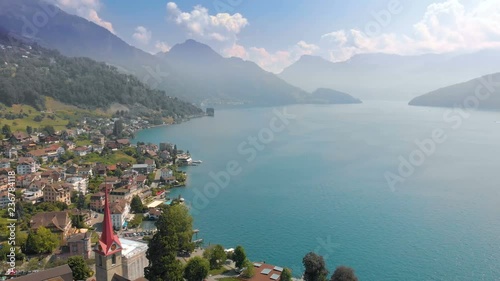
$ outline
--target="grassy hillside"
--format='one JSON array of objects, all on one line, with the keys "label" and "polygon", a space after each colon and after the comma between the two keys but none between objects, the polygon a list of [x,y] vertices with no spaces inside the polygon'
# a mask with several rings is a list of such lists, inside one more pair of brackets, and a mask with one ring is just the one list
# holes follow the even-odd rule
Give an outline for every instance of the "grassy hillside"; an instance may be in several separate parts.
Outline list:
[{"label": "grassy hillside", "polygon": [[[25,131],[28,125],[34,128],[42,128],[48,125],[52,126],[57,130],[65,129],[70,121],[75,123],[82,119],[85,116],[96,116],[109,117],[111,116],[100,110],[94,111],[81,109],[74,106],[68,105],[58,102],[51,98],[46,98],[45,101],[47,110],[40,111],[29,105],[15,104],[8,106],[0,103],[0,125],[2,126],[6,124],[10,126],[12,131]],[[34,121],[39,119],[35,117],[41,117],[41,121]]]},{"label": "grassy hillside", "polygon": [[13,42],[0,32],[0,102],[10,106],[17,104],[27,104],[39,110],[49,110],[50,104],[46,104],[46,97],[51,97],[57,101],[83,109],[94,110],[107,110],[115,105],[119,105],[139,115],[151,117],[155,116],[181,118],[201,114],[201,110],[191,104],[166,95],[165,92],[151,89],[133,76],[119,73],[115,67],[86,58],[70,58],[63,56],[56,51],[45,49],[35,45],[31,46],[20,40]]}]

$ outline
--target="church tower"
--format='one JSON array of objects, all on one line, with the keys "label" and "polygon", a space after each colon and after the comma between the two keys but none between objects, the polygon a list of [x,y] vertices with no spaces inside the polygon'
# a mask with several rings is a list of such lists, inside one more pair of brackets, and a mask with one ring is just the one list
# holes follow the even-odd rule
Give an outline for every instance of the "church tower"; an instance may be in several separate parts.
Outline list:
[{"label": "church tower", "polygon": [[106,187],[105,191],[105,195],[104,216],[102,233],[100,238],[94,248],[96,263],[96,281],[112,281],[114,274],[122,276],[122,247],[118,236],[114,234],[111,218],[108,196],[109,191]]}]

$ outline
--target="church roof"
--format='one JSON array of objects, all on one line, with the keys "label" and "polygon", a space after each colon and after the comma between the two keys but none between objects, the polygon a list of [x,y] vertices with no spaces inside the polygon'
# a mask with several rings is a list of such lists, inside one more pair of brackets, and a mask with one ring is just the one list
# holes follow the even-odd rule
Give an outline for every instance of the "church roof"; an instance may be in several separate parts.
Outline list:
[{"label": "church roof", "polygon": [[109,192],[106,187],[105,194],[104,216],[103,225],[103,230],[95,251],[105,256],[108,256],[120,251],[122,248],[120,241],[118,237],[113,230],[113,225],[111,219],[111,214],[110,212],[108,194]]}]

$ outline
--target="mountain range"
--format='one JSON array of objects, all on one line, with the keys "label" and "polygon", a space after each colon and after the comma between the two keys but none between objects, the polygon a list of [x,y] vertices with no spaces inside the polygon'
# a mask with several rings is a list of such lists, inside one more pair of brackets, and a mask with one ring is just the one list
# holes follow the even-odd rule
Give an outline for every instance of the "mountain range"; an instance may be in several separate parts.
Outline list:
[{"label": "mountain range", "polygon": [[279,76],[289,83],[308,91],[323,87],[330,88],[349,93],[364,99],[379,99],[402,100],[408,101],[416,96],[429,92],[433,90],[472,79],[484,75],[500,71],[500,67],[497,63],[500,59],[500,50],[492,49],[468,54],[455,55],[445,54],[430,54],[414,56],[405,56],[386,54],[364,54],[356,55],[347,61],[335,63],[316,56],[303,56],[295,63],[285,69]]},{"label": "mountain range", "polygon": [[[135,75],[142,81],[155,88],[166,91],[168,95],[178,97],[200,105],[228,104],[263,105],[278,105],[308,102],[309,93],[284,81],[276,75],[262,69],[254,63],[237,58],[224,58],[206,45],[190,40],[174,46],[169,52],[153,55],[131,46],[107,30],[85,19],[69,14],[54,6],[39,0],[0,0],[0,27],[17,36],[24,37],[44,47],[58,50],[64,55],[72,57],[87,57],[114,65],[122,72]],[[45,14],[48,19],[43,25],[37,26],[28,19],[33,19],[37,13]]]},{"label": "mountain range", "polygon": [[[192,40],[176,45],[168,52],[153,55],[130,45],[106,29],[78,16],[71,15],[54,6],[39,0],[0,0],[0,27],[13,36],[23,38],[47,48],[54,49],[69,57],[86,57],[115,66],[120,72],[133,75],[151,87],[166,91],[167,95],[177,97],[198,105],[247,105],[262,106],[301,103],[356,103],[360,101],[350,95],[365,99],[411,100],[416,97],[431,92],[427,97],[444,95],[442,89],[455,84],[452,88],[458,93],[458,87],[466,87],[467,83],[461,83],[487,74],[499,72],[500,49],[491,49],[465,54],[431,54],[407,56],[377,53],[356,55],[344,62],[332,62],[317,56],[305,55],[278,75],[265,71],[255,63],[237,58],[224,58],[208,46]],[[453,99],[446,93],[447,98],[433,99],[436,105],[449,105]],[[48,19],[40,25],[34,18],[42,13]],[[417,104],[429,98],[417,98],[410,103]]]},{"label": "mountain range", "polygon": [[[156,55],[175,70],[175,74],[171,76],[160,84],[160,88],[166,88],[168,92],[173,92],[183,90],[187,92],[178,92],[177,95],[188,95],[190,99],[210,104],[219,103],[265,105],[291,104],[304,101],[309,94],[298,88],[290,85],[272,73],[264,71],[255,63],[237,58],[224,58],[209,47],[193,40],[187,40],[185,43],[175,45],[168,53],[160,53]],[[169,83],[174,79],[178,79],[175,84]]]}]

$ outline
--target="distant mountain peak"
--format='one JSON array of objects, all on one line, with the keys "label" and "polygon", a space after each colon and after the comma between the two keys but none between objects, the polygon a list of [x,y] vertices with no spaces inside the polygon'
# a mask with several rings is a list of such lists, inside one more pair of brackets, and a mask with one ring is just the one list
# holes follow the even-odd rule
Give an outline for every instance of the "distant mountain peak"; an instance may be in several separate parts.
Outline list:
[{"label": "distant mountain peak", "polygon": [[183,43],[177,44],[173,46],[169,52],[170,53],[183,52],[181,53],[190,52],[197,52],[205,54],[210,54],[215,56],[222,57],[209,46],[205,44],[199,42],[192,39],[188,39]]}]

